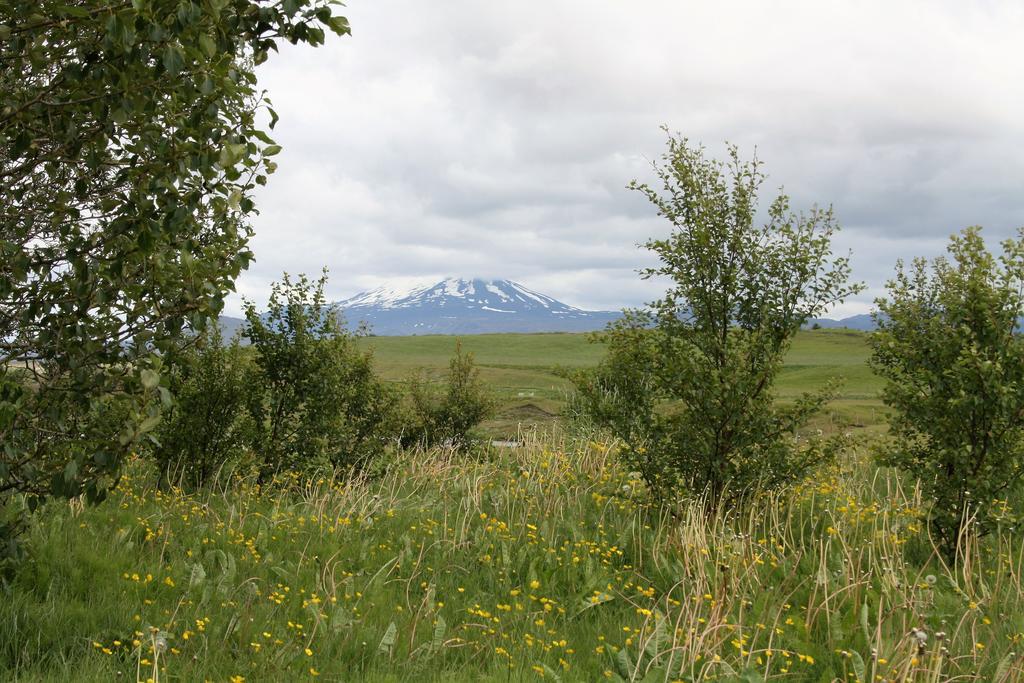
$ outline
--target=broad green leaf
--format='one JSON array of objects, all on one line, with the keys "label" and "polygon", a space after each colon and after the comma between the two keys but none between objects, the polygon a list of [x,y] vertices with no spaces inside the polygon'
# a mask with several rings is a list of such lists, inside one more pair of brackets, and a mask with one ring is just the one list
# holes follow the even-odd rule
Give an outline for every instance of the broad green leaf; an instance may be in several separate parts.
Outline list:
[{"label": "broad green leaf", "polygon": [[869,625],[869,608],[866,600],[860,609],[860,622],[865,640],[865,643],[870,647],[872,644],[872,640],[871,631]]},{"label": "broad green leaf", "polygon": [[443,645],[447,629],[447,624],[444,618],[439,614],[438,614],[435,621],[430,648],[431,652],[436,653],[440,651]]},{"label": "broad green leaf", "polygon": [[351,34],[351,28],[347,18],[340,16],[333,16],[326,22],[331,31],[338,35],[346,35]]},{"label": "broad green leaf", "polygon": [[397,627],[395,622],[390,622],[377,648],[378,653],[390,656],[397,637]]},{"label": "broad green leaf", "polygon": [[207,34],[204,33],[199,36],[198,42],[201,50],[208,57],[214,57],[218,51],[214,39]]},{"label": "broad green leaf", "polygon": [[992,679],[994,683],[1003,683],[1009,680],[1008,674],[1010,673],[1010,669],[1014,662],[1018,657],[1014,652],[1009,653],[1001,659],[995,671]]},{"label": "broad green leaf", "polygon": [[145,368],[140,373],[140,377],[142,385],[145,389],[154,389],[159,385],[160,379],[159,373],[151,369]]},{"label": "broad green leaf", "polygon": [[860,654],[856,651],[851,651],[851,663],[858,681],[866,681],[866,670],[864,662]]},{"label": "broad green leaf", "polygon": [[174,75],[178,75],[184,67],[185,63],[183,54],[180,47],[176,45],[170,44],[164,48],[163,55],[163,64],[168,73]]},{"label": "broad green leaf", "polygon": [[146,418],[138,424],[137,430],[139,434],[144,434],[153,430],[161,421],[161,417],[159,414],[153,415]]},{"label": "broad green leaf", "polygon": [[628,651],[623,647],[612,655],[612,660],[617,674],[622,678],[626,680],[631,680],[633,675],[633,665],[630,659]]},{"label": "broad green leaf", "polygon": [[60,5],[55,8],[56,14],[78,18],[84,18],[90,15],[89,11],[85,7],[81,7],[64,5]]},{"label": "broad green leaf", "polygon": [[194,588],[204,583],[206,578],[206,572],[201,563],[196,562],[192,564],[189,579],[189,587]]}]

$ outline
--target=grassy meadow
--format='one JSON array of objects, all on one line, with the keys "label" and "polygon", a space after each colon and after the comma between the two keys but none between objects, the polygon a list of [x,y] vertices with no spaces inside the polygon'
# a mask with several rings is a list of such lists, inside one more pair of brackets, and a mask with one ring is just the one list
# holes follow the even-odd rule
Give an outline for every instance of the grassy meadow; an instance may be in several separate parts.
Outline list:
[{"label": "grassy meadow", "polygon": [[[25,681],[676,681],[1024,681],[1024,540],[1010,522],[982,542],[965,537],[956,568],[946,565],[929,542],[922,501],[913,483],[873,464],[866,443],[880,430],[876,383],[864,365],[867,350],[862,334],[819,330],[800,334],[780,386],[783,399],[831,375],[843,375],[847,387],[822,423],[855,434],[840,461],[786,493],[760,499],[746,515],[706,518],[685,507],[670,511],[651,505],[640,482],[617,461],[615,444],[571,432],[553,421],[567,387],[554,368],[595,364],[602,350],[579,335],[489,335],[462,339],[501,398],[503,410],[488,428],[499,435],[529,406],[537,407],[525,446],[460,455],[441,449],[400,453],[374,477],[327,476],[311,481],[283,480],[263,489],[247,478],[227,478],[203,491],[160,490],[148,462],[135,460],[111,498],[94,508],[52,501],[26,535],[29,560],[3,585],[0,606],[0,680]],[[454,344],[452,337],[370,338],[380,370],[394,380],[422,367],[435,374],[444,369]]]},{"label": "grassy meadow", "polygon": [[[469,335],[458,339],[464,350],[472,353],[483,378],[498,399],[500,405],[494,418],[483,425],[484,431],[494,437],[513,437],[522,429],[548,426],[560,413],[572,384],[559,372],[597,365],[603,355],[604,345],[591,342],[588,334],[553,333]],[[777,387],[780,398],[786,400],[835,378],[844,380],[840,396],[814,426],[824,431],[878,429],[883,419],[882,407],[876,396],[882,384],[865,365],[869,352],[865,333],[849,330],[808,330],[798,334]],[[366,337],[360,343],[373,349],[379,372],[388,380],[401,381],[422,369],[430,379],[442,377],[456,344],[456,337],[438,336]]]}]

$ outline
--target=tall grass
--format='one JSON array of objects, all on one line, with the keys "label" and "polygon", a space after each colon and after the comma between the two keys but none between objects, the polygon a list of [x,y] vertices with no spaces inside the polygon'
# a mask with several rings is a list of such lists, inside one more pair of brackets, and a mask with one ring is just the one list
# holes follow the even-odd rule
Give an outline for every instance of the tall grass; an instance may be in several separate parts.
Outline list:
[{"label": "tall grass", "polygon": [[1024,679],[1024,540],[1009,524],[987,539],[962,538],[958,565],[946,566],[929,541],[918,491],[853,451],[846,461],[783,495],[762,497],[747,513],[704,518],[696,508],[663,509],[649,504],[640,482],[618,465],[613,444],[548,438],[475,460],[443,450],[407,452],[379,477],[285,481],[264,490],[248,479],[224,481],[200,494],[158,490],[145,463],[135,463],[113,497],[101,506],[50,505],[28,537],[30,558],[3,588],[0,624],[0,678],[15,680],[261,681],[266,680],[466,681],[601,680],[1015,681]]}]

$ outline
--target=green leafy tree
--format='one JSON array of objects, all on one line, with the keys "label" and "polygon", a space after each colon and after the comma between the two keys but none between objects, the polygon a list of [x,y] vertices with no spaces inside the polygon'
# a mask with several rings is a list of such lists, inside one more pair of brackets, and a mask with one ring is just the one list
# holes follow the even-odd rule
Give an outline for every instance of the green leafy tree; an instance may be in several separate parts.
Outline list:
[{"label": "green leafy tree", "polygon": [[405,428],[403,441],[407,444],[417,443],[425,445],[449,444],[457,448],[468,444],[470,431],[494,412],[494,401],[481,380],[472,353],[462,353],[461,343],[457,342],[455,352],[450,361],[444,389],[440,391],[428,383],[422,374],[413,378],[408,386],[412,407],[412,416]]},{"label": "green leafy tree", "polygon": [[390,435],[391,415],[396,399],[394,393],[375,375],[371,353],[358,350],[355,335],[344,329],[335,308],[325,301],[326,274],[314,283],[304,274],[293,280],[286,273],[281,282],[273,284],[267,312],[260,314],[253,303],[247,301],[245,334],[255,348],[255,372],[250,381],[250,411],[253,422],[252,445],[261,462],[264,481],[277,470],[306,472],[325,467],[361,467],[384,450]]},{"label": "green leafy tree", "polygon": [[649,483],[654,484],[664,475],[660,458],[639,457],[648,453],[645,444],[658,417],[658,409],[665,399],[655,386],[654,365],[657,353],[651,315],[647,311],[625,310],[622,319],[613,324],[603,333],[594,333],[590,342],[606,344],[607,350],[601,363],[593,370],[578,372],[566,371],[565,376],[575,383],[577,390],[570,395],[568,413],[573,422],[588,432],[596,428],[607,428],[626,444],[631,465],[640,472]]},{"label": "green leafy tree", "polygon": [[670,237],[646,243],[661,261],[643,276],[665,278],[671,285],[663,297],[641,310],[631,311],[603,335],[609,346],[607,357],[596,371],[577,379],[586,411],[623,442],[625,456],[657,494],[669,499],[683,492],[705,497],[706,505],[732,504],[754,487],[777,487],[797,479],[826,455],[823,449],[795,445],[796,432],[834,394],[831,386],[803,395],[789,405],[779,405],[773,388],[785,355],[802,324],[861,288],[849,282],[849,259],[832,257],[830,240],[838,228],[831,210],[815,208],[805,214],[791,212],[788,198],[781,194],[768,206],[766,223],[757,224],[758,190],[764,179],[758,160],[742,161],[733,147],[726,165],[706,158],[704,150],[670,134],[667,152],[655,167],[662,191],[634,181],[629,187],[642,193],[674,227]]},{"label": "green leafy tree", "polygon": [[151,451],[160,469],[163,481],[193,488],[204,485],[225,468],[229,468],[240,461],[247,447],[248,426],[246,409],[250,392],[249,381],[251,374],[245,351],[236,338],[225,346],[218,326],[210,326],[202,336],[175,356],[165,377],[174,401],[163,411],[161,423],[155,432],[156,442]]},{"label": "green leafy tree", "polygon": [[1004,501],[1013,490],[1020,488],[1024,472],[1024,342],[1019,329],[1024,310],[1024,229],[1016,240],[1005,240],[1001,257],[996,258],[987,250],[978,227],[954,236],[948,248],[949,258],[938,258],[930,265],[923,259],[916,259],[908,270],[900,263],[895,277],[888,285],[888,297],[877,300],[876,331],[871,338],[873,369],[887,380],[882,399],[894,410],[890,432],[893,439],[880,450],[882,463],[897,466],[918,479],[932,502],[929,525],[949,557],[953,557],[969,519],[980,534],[989,533],[1004,515]]},{"label": "green leafy tree", "polygon": [[160,354],[170,353],[187,325],[199,330],[218,313],[236,275],[249,264],[247,215],[253,210],[252,192],[274,169],[272,158],[280,149],[256,122],[265,107],[272,127],[277,117],[257,92],[254,69],[281,40],[321,45],[327,30],[347,35],[347,20],[333,14],[329,0],[37,0],[0,0],[0,444],[0,505],[16,492],[37,500],[50,494],[101,496],[114,483],[120,459],[157,425],[159,409]]}]

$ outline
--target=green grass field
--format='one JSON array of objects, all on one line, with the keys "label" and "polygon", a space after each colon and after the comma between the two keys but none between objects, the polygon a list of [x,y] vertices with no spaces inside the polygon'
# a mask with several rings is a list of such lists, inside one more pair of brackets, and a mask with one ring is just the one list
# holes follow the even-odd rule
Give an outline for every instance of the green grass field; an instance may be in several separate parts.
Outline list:
[{"label": "green grass field", "polygon": [[[590,334],[513,334],[471,335],[458,338],[447,336],[367,337],[360,342],[373,350],[379,371],[389,380],[400,381],[421,370],[433,379],[442,376],[458,341],[465,351],[473,353],[482,377],[500,402],[497,415],[483,426],[485,433],[497,437],[514,436],[519,430],[546,426],[557,418],[572,384],[556,373],[558,368],[574,369],[596,365],[603,355],[603,345],[589,342]],[[777,388],[780,399],[784,400],[824,384],[831,378],[843,378],[842,394],[812,426],[825,430],[877,430],[882,420],[882,407],[876,396],[882,385],[865,364],[869,353],[865,333],[846,330],[803,331],[798,335]]]},{"label": "green grass field", "polygon": [[[0,681],[206,681],[469,682],[616,681],[645,682],[751,681],[939,683],[1024,680],[1024,545],[1006,501],[994,502],[1008,522],[983,541],[966,536],[956,568],[943,562],[927,535],[926,506],[913,482],[875,464],[858,438],[834,465],[820,468],[794,489],[759,499],[743,513],[705,517],[691,507],[661,508],[616,457],[615,447],[594,435],[565,436],[554,419],[567,387],[554,368],[592,366],[602,353],[581,334],[465,336],[462,347],[473,352],[503,407],[488,429],[499,435],[521,423],[542,425],[520,449],[488,448],[469,456],[441,449],[398,452],[371,477],[336,476],[303,481],[293,476],[263,488],[249,478],[225,479],[197,492],[160,489],[151,463],[135,459],[111,498],[96,507],[53,500],[36,517],[24,539],[28,559],[0,583]],[[817,330],[799,335],[778,388],[783,401],[834,376],[846,378],[844,393],[821,419],[818,429],[883,430],[876,379],[868,372],[864,334]],[[456,343],[451,337],[369,338],[381,373],[396,381],[421,368],[438,377]]]},{"label": "green grass field", "polygon": [[892,682],[1021,681],[1024,671],[1024,544],[1010,525],[982,544],[967,542],[959,569],[946,567],[931,549],[916,490],[855,451],[784,496],[764,498],[745,515],[709,518],[684,507],[675,517],[654,505],[605,443],[548,438],[476,459],[439,451],[405,453],[379,478],[315,481],[266,490],[245,480],[193,493],[159,490],[145,461],[135,462],[111,499],[96,507],[51,503],[26,537],[31,560],[2,587],[0,606],[0,681],[304,681],[517,681],[725,681]]}]

